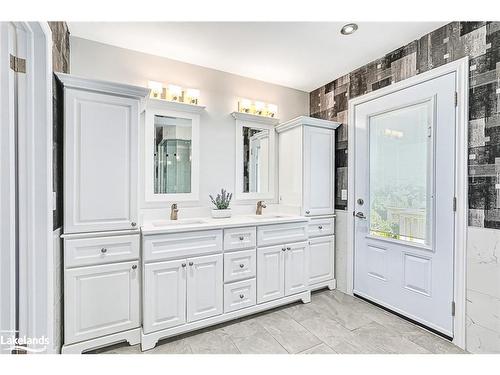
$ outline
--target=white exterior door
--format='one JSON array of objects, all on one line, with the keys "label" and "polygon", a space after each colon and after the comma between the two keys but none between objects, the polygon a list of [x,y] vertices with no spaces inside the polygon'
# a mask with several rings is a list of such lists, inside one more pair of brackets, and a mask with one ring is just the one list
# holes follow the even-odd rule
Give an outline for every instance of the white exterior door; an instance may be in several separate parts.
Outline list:
[{"label": "white exterior door", "polygon": [[307,216],[334,214],[334,154],[335,150],[334,137],[334,130],[309,126],[304,126],[304,146],[303,169],[304,173],[303,190],[303,214]]},{"label": "white exterior door", "polygon": [[180,325],[186,323],[186,281],[187,265],[186,260],[176,260],[164,262],[146,264],[144,268],[144,298],[143,307],[144,315],[143,320],[144,332],[147,333]]},{"label": "white exterior door", "polygon": [[333,279],[334,275],[334,236],[327,236],[323,237],[312,238],[309,242],[309,284],[313,285],[321,282],[325,282]]},{"label": "white exterior door", "polygon": [[125,229],[135,229],[137,221],[137,196],[138,128],[138,100],[116,96],[65,88],[65,195],[64,199],[65,217],[65,233],[86,232]]},{"label": "white exterior door", "polygon": [[223,255],[219,254],[188,259],[187,298],[187,316],[188,322],[191,322],[221,314],[223,310]]},{"label": "white exterior door", "polygon": [[257,249],[257,303],[261,303],[277,299],[283,297],[285,294],[284,269],[284,254],[287,250],[284,244]]},{"label": "white exterior door", "polygon": [[363,103],[355,106],[355,220],[354,293],[380,304],[449,336],[453,336],[452,303],[453,299],[454,211],[454,188],[455,90],[455,73],[450,73],[439,77]]},{"label": "white exterior door", "polygon": [[285,259],[285,295],[288,296],[307,290],[309,285],[309,246],[308,242],[303,242],[299,243],[296,243],[286,246]]},{"label": "white exterior door", "polygon": [[139,295],[140,275],[137,261],[69,269],[65,271],[65,305],[64,317],[65,327],[64,331],[65,337],[64,344],[70,344],[130,329],[140,327]]}]

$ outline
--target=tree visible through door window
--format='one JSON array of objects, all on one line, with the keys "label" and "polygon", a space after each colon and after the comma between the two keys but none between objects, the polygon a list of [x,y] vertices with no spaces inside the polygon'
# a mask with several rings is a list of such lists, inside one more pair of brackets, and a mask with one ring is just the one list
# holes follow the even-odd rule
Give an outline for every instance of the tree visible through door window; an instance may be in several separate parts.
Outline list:
[{"label": "tree visible through door window", "polygon": [[426,244],[430,244],[432,185],[432,145],[431,138],[432,104],[430,101],[394,110],[370,117],[369,126],[370,168],[369,172],[370,194],[370,234],[372,235]]}]

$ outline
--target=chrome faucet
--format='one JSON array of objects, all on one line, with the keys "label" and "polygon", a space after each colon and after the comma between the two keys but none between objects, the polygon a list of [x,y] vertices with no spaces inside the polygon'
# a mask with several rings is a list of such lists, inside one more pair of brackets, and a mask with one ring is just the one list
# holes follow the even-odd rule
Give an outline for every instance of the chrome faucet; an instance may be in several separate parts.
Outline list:
[{"label": "chrome faucet", "polygon": [[179,209],[177,207],[177,203],[175,203],[171,205],[171,210],[170,219],[173,220],[177,220],[178,218],[178,213]]},{"label": "chrome faucet", "polygon": [[267,207],[264,202],[265,201],[259,201],[257,202],[256,215],[262,215],[262,209]]}]

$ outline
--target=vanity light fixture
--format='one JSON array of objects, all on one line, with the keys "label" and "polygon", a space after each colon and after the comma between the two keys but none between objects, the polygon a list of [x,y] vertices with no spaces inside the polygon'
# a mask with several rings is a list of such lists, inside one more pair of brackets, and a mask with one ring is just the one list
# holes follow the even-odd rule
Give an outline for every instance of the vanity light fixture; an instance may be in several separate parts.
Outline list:
[{"label": "vanity light fixture", "polygon": [[178,102],[182,102],[183,96],[182,97],[183,92],[182,88],[179,86],[171,84],[170,83],[167,87],[167,94],[168,92],[167,99],[169,100]]},{"label": "vanity light fixture", "polygon": [[271,104],[260,101],[252,101],[248,99],[240,99],[238,102],[238,112],[273,118],[277,116],[278,106],[274,104]]},{"label": "vanity light fixture", "polygon": [[151,94],[150,95],[152,98],[159,99],[161,98],[163,90],[163,85],[161,82],[153,81],[148,81],[148,88],[152,89],[151,90]]},{"label": "vanity light fixture", "polygon": [[342,35],[350,35],[354,33],[358,28],[358,25],[354,23],[350,23],[345,25],[344,25],[340,31]]}]

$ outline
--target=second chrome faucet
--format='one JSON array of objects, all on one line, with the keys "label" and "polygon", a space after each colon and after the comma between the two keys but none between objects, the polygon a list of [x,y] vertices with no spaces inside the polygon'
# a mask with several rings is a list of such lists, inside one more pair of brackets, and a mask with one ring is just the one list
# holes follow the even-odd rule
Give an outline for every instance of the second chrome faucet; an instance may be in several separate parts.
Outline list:
[{"label": "second chrome faucet", "polygon": [[177,220],[178,218],[178,212],[179,210],[177,206],[177,203],[173,203],[171,206],[171,210],[170,219],[173,220]]},{"label": "second chrome faucet", "polygon": [[256,211],[256,215],[262,215],[262,209],[267,207],[264,202],[265,201],[258,201],[257,204]]}]

